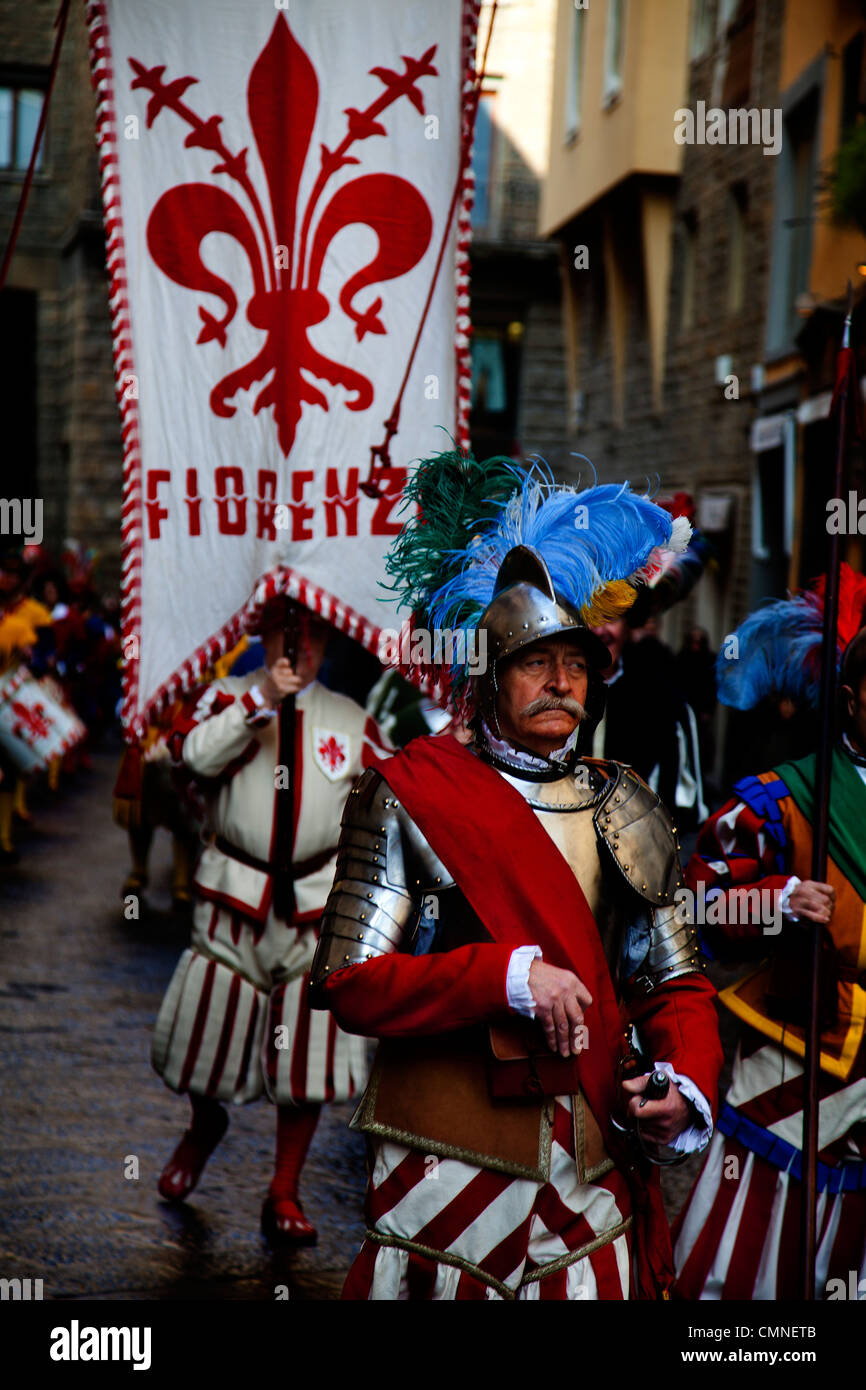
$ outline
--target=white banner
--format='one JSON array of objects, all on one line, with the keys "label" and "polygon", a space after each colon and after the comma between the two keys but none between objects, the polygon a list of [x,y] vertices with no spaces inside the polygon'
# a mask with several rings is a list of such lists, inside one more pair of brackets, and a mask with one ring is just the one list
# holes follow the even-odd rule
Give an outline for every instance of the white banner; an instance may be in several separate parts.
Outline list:
[{"label": "white banner", "polygon": [[[188,686],[239,633],[238,615],[259,577],[273,569],[287,588],[375,651],[380,627],[397,625],[394,605],[383,601],[383,556],[398,528],[399,497],[412,459],[464,441],[468,402],[468,193],[462,173],[478,5],[472,0],[286,0],[109,0],[88,5],[111,281],[116,377],[125,433],[124,582],[125,725],[135,733],[158,705]],[[398,399],[401,414],[377,497],[364,494],[372,458]]]}]

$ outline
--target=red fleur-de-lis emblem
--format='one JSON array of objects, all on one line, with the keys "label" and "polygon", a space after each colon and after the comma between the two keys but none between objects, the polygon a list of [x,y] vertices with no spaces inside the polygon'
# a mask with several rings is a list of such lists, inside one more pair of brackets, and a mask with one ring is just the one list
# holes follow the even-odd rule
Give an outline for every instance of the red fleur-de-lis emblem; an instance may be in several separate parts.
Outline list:
[{"label": "red fleur-de-lis emblem", "polygon": [[12,712],[16,715],[16,721],[13,727],[13,734],[19,738],[28,732],[34,739],[45,738],[50,734],[52,726],[49,720],[45,716],[45,707],[40,703],[31,707],[20,701],[11,701]]},{"label": "red fleur-de-lis emblem", "polygon": [[229,327],[238,310],[238,298],[230,283],[205,266],[200,253],[202,240],[213,232],[224,232],[241,244],[251,267],[254,290],[245,311],[249,322],[268,336],[255,358],[223,377],[209,393],[214,414],[227,419],[236,413],[230,401],[236,392],[265,381],[253,409],[272,408],[281,453],[289,455],[304,404],[328,410],[328,399],[309,377],[345,388],[347,409],[364,412],[374,400],[373,385],[364,375],[319,353],[309,341],[309,330],[329,317],[332,305],[318,286],[331,242],[344,227],[363,223],[375,232],[379,248],[371,261],[347,279],[339,294],[339,306],[353,323],[355,338],[387,333],[381,295],[362,311],[354,303],[361,290],[407,274],[425,254],[432,235],[432,217],[426,200],[410,182],[393,174],[364,174],[339,186],[312,225],[328,183],[341,168],[361,162],[349,150],[361,141],[388,133],[378,117],[404,96],[423,115],[425,107],[418,79],[439,74],[432,64],[435,44],[418,59],[403,56],[404,73],[380,67],[370,70],[385,88],[365,110],[346,108],[347,131],[334,150],[320,144],[319,168],[306,206],[298,207],[298,195],[316,119],[320,84],[310,59],[294,37],[283,15],[278,16],[268,41],[251,69],[247,90],[250,126],[267,178],[267,199],[261,199],[247,168],[248,146],[233,154],[224,144],[219,114],[203,119],[185,101],[186,90],[198,80],[188,76],[164,82],[164,65],[148,68],[134,58],[128,59],[136,75],[130,86],[148,91],[147,128],[163,110],[171,110],[190,127],[184,146],[208,149],[218,158],[211,172],[231,180],[243,196],[241,200],[214,183],[188,183],[172,187],[157,200],[147,223],[147,246],[158,267],[177,284],[219,298],[225,309],[219,317],[200,304],[198,345],[213,341],[227,349]]},{"label": "red fleur-de-lis emblem", "polygon": [[319,758],[332,772],[336,772],[346,760],[346,754],[337,739],[332,735],[326,740],[320,741],[317,749]]}]

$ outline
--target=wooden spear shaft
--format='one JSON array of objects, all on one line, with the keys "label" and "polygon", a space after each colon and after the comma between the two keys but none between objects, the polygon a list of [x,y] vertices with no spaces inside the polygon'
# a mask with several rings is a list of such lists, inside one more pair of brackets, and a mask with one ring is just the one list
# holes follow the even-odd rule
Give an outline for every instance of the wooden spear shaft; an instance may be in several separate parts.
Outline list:
[{"label": "wooden spear shaft", "polygon": [[[816,1293],[817,1222],[816,1217],[819,1111],[821,925],[811,923],[811,963],[805,1057],[801,1191],[801,1290],[804,1301],[814,1301]],[[828,856],[828,830],[835,720],[837,636],[841,553],[841,534],[837,529],[830,536],[825,593],[822,650],[823,656],[820,693],[820,740],[817,752],[815,798],[816,819],[813,829],[811,876],[814,882],[825,882]],[[846,448],[848,404],[848,372],[842,379],[838,405],[838,422],[833,497],[842,497]],[[847,312],[843,331],[842,350],[848,350],[852,310],[852,289],[849,281]]]},{"label": "wooden spear shaft", "polygon": [[[290,922],[294,914],[293,868],[292,864],[294,829],[296,700],[294,693],[284,696],[279,708],[279,762],[286,770],[287,774],[277,793],[277,830],[275,850],[276,870],[274,880],[273,906],[275,914],[283,920]],[[292,604],[289,610],[283,637],[283,654],[296,670],[299,640],[299,615]]]}]

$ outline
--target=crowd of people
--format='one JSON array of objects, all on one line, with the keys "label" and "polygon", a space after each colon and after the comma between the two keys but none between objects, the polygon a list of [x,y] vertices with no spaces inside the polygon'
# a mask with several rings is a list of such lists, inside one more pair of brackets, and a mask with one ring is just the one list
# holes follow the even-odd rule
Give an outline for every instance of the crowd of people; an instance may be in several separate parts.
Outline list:
[{"label": "crowd of people", "polygon": [[[570,491],[514,466],[518,503],[492,491],[485,516],[437,518],[435,495],[442,469],[485,469],[456,453],[419,465],[420,515],[406,524],[397,553],[413,614],[435,631],[456,623],[485,633],[488,665],[479,672],[453,659],[447,712],[280,592],[250,596],[243,641],[125,752],[115,788],[115,817],[128,833],[131,861],[123,896],[146,893],[151,839],[161,825],[174,837],[172,899],[192,927],[155,1022],[151,1062],[165,1084],[190,1102],[189,1123],[158,1178],[162,1200],[183,1203],[194,1190],[238,1107],[264,1097],[276,1107],[276,1162],[260,1220],[267,1241],[288,1248],[316,1242],[316,1225],[301,1201],[301,1173],[323,1104],[354,1099],[369,1153],[366,1238],[346,1281],[346,1299],[786,1299],[797,1295],[807,930],[818,922],[823,937],[817,1281],[824,1293],[853,1269],[866,1276],[866,1139],[862,930],[866,891],[858,834],[866,802],[866,584],[846,571],[846,612],[860,615],[842,643],[827,882],[810,880],[817,726],[812,688],[787,679],[785,622],[808,613],[812,645],[798,648],[797,672],[815,674],[820,642],[820,594],[774,606],[775,642],[767,642],[765,612],[746,620],[737,672],[713,655],[706,630],[691,627],[677,655],[659,637],[660,616],[697,582],[709,551],[684,518],[628,491],[588,488],[578,495],[598,528],[574,532]],[[57,781],[113,718],[117,701],[118,631],[84,569],[38,557],[9,558],[0,572],[2,680],[50,693],[77,731],[62,752],[17,734],[42,764],[27,771],[0,725],[1,851],[11,859],[10,820],[34,771]],[[720,996],[741,1028],[732,1081],[720,1105],[721,1043],[706,959],[750,964],[750,972]],[[705,1151],[705,1165],[672,1232],[662,1207],[659,1168]],[[746,719],[724,762],[737,770],[712,816],[717,698]],[[678,825],[699,831],[696,853],[682,866]],[[379,1042],[371,1074],[367,1039]]]},{"label": "crowd of people", "polygon": [[[839,741],[841,814],[826,885],[808,878],[814,758],[744,779],[713,817],[705,801],[703,769],[713,765],[718,664],[703,629],[690,629],[678,656],[659,639],[658,617],[695,578],[695,543],[646,501],[644,550],[618,552],[609,583],[594,589],[539,520],[554,512],[563,493],[524,475],[523,533],[475,519],[466,553],[435,535],[435,502],[410,543],[435,550],[439,593],[414,594],[413,608],[434,628],[455,612],[487,632],[487,671],[450,670],[451,708],[445,716],[393,674],[378,677],[343,648],[326,674],[337,686],[349,669],[356,703],[322,685],[326,645],[321,623],[280,597],[248,606],[247,629],[265,642],[258,667],[216,682],[176,719],[167,741],[173,760],[205,789],[210,835],[196,877],[193,935],[159,1011],[152,1060],[165,1083],[191,1100],[191,1121],[159,1179],[163,1199],[183,1202],[195,1188],[237,1105],[266,1095],[277,1107],[275,1172],[262,1209],[262,1230],[271,1244],[313,1244],[317,1230],[299,1195],[303,1164],[323,1103],[361,1096],[354,1123],[368,1137],[368,1235],[345,1283],[346,1299],[790,1298],[796,1293],[803,1033],[804,923],[823,925],[828,966],[822,1057],[818,1280],[824,1292],[865,1259],[861,1016],[856,936],[865,898],[847,823],[862,798],[866,743],[861,643],[851,642],[840,677],[847,700]],[[761,964],[721,998],[743,1027],[732,1084],[719,1107],[721,1045],[699,939],[708,956]],[[658,1168],[707,1149],[706,1164],[672,1233],[661,1206]],[[771,678],[750,703],[722,695],[760,727],[785,725],[785,700],[814,728],[808,700]],[[628,611],[615,582],[643,567],[662,531],[663,598]],[[290,724],[298,762],[290,804],[269,783]],[[671,812],[701,834],[684,872]],[[770,918],[737,908],[741,891],[773,895]],[[684,886],[716,907],[704,918],[675,906]],[[281,655],[283,630],[297,625],[305,635],[297,659]],[[371,1076],[361,1038],[379,1040]]]}]

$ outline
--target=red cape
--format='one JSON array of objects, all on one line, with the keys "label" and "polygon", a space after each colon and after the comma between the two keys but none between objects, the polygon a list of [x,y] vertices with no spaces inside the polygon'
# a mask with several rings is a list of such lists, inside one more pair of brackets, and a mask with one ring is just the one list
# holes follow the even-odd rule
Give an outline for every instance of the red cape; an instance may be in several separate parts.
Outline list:
[{"label": "red cape", "polygon": [[522,796],[498,773],[450,735],[414,740],[397,756],[374,765],[451,874],[493,940],[509,947],[538,944],[546,962],[574,972],[587,987],[594,1002],[584,1011],[589,1043],[578,1059],[581,1088],[607,1140],[609,1136],[609,1116],[616,1103],[615,1069],[621,1050],[622,1021],[600,936],[586,897],[571,869]]}]

